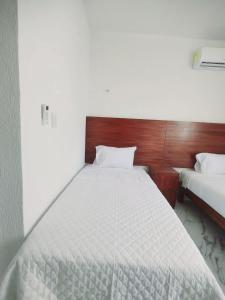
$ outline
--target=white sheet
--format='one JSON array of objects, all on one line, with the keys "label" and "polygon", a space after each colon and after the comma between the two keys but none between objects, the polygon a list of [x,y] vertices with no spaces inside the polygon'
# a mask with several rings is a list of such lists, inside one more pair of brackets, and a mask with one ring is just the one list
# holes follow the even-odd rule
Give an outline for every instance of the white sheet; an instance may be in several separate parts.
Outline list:
[{"label": "white sheet", "polygon": [[187,169],[177,169],[180,173],[180,178],[184,187],[187,188],[208,204],[210,206],[225,218],[225,175],[215,175],[198,173],[192,169]]},{"label": "white sheet", "polygon": [[44,217],[27,239],[10,266],[0,288],[0,300],[41,300],[104,299],[122,300],[137,299],[160,300],[167,299],[182,300],[186,299],[207,300],[225,299],[221,290],[198,250],[170,206],[146,173],[141,169],[126,170],[118,169],[107,169],[90,166],[84,168]]}]

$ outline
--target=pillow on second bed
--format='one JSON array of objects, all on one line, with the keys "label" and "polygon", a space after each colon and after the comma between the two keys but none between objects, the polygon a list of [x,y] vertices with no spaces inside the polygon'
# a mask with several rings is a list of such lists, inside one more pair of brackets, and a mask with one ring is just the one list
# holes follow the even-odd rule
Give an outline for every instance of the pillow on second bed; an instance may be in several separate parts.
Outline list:
[{"label": "pillow on second bed", "polygon": [[136,150],[136,147],[120,148],[104,146],[96,146],[96,157],[94,162],[94,166],[95,165],[102,167],[120,168],[124,168],[128,169],[133,168],[134,154]]},{"label": "pillow on second bed", "polygon": [[202,153],[201,153],[200,153],[196,155],[196,160],[195,169],[196,171],[201,173],[216,174],[225,174],[225,155],[223,154]]}]

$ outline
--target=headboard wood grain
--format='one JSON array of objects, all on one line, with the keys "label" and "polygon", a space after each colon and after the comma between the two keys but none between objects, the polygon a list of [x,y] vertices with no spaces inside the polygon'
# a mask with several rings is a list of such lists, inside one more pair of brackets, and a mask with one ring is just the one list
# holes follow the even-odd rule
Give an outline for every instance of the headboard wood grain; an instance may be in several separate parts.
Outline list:
[{"label": "headboard wood grain", "polygon": [[135,156],[135,164],[140,165],[165,164],[170,166],[183,167],[193,167],[195,160],[195,155],[200,152],[225,153],[225,124],[206,123],[194,122],[181,122],[154,120],[132,119],[118,118],[96,117],[86,117],[86,138],[85,163],[92,163],[95,157],[95,146],[99,145],[103,145],[119,147],[137,146],[137,150]]}]

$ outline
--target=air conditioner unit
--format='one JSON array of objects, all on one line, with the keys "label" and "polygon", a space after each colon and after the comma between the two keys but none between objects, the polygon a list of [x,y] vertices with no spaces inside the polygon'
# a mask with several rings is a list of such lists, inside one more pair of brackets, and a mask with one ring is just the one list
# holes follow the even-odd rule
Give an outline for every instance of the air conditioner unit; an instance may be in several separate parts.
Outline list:
[{"label": "air conditioner unit", "polygon": [[225,70],[225,48],[215,48],[203,47],[195,52],[194,54],[193,61],[193,68],[196,69],[206,69],[221,70]]}]

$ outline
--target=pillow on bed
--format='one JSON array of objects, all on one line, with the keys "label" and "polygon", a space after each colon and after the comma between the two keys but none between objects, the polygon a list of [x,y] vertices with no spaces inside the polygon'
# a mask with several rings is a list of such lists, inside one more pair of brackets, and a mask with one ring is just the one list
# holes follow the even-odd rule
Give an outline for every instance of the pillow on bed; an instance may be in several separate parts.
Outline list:
[{"label": "pillow on bed", "polygon": [[94,162],[94,166],[95,165],[102,167],[120,168],[124,168],[128,169],[133,168],[134,154],[136,150],[136,147],[120,148],[104,146],[96,146],[96,157]]},{"label": "pillow on bed", "polygon": [[196,171],[201,173],[216,174],[225,174],[225,155],[223,154],[218,154],[204,153],[200,153],[196,155],[196,160],[195,169]]}]

